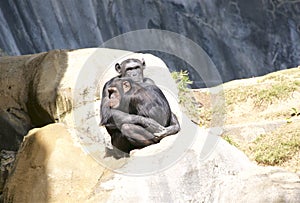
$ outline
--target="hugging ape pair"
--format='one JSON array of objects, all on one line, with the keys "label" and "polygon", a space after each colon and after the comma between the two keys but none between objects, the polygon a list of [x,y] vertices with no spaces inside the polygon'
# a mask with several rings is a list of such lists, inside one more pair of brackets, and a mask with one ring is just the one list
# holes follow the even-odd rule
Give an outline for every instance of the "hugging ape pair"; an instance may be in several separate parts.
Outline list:
[{"label": "hugging ape pair", "polygon": [[111,142],[113,146],[128,154],[131,150],[141,148],[158,142],[163,138],[169,135],[176,134],[180,129],[179,123],[176,116],[171,111],[168,101],[160,89],[156,86],[152,80],[143,76],[143,71],[145,67],[145,62],[137,59],[128,59],[119,64],[115,64],[115,69],[120,75],[109,80],[103,88],[101,106],[101,125],[104,125],[111,137]]}]

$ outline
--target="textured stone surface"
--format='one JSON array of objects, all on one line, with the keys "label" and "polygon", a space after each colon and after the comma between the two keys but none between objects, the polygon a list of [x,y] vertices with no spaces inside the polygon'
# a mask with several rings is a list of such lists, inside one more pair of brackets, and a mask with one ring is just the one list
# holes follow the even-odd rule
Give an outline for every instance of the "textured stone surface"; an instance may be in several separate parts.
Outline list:
[{"label": "textured stone surface", "polygon": [[213,196],[214,196],[216,202],[291,202],[295,203],[300,201],[300,176],[294,173],[290,173],[279,168],[270,167],[262,168],[257,167],[255,170],[248,170],[241,173],[235,177],[231,177],[222,179],[219,184]]},{"label": "textured stone surface", "polygon": [[[266,168],[256,166],[250,162],[245,155],[223,140],[219,140],[211,153],[204,158],[202,152],[206,139],[210,139],[215,136],[204,130],[199,130],[196,138],[187,151],[183,153],[181,158],[168,168],[139,176],[119,173],[106,169],[84,152],[80,145],[67,126],[60,124],[52,124],[40,129],[33,129],[26,137],[18,154],[16,164],[4,190],[4,202],[140,202],[291,202],[295,203],[300,201],[300,179],[299,175],[285,171],[281,169],[272,167]],[[133,152],[130,158],[117,160],[109,159],[110,163],[115,165],[115,169],[126,171],[130,168],[139,167],[138,159],[160,153],[161,150],[172,145],[174,136],[163,139],[161,143]],[[143,163],[149,167],[159,166],[161,161],[167,158],[161,159],[157,157],[157,162]],[[182,128],[193,128],[193,123],[188,121]]]},{"label": "textured stone surface", "polygon": [[52,52],[33,55],[29,55],[17,57],[1,57],[0,60],[1,69],[0,80],[0,93],[1,97],[0,106],[0,121],[2,128],[0,135],[1,142],[0,146],[0,150],[4,149],[9,150],[17,150],[20,143],[31,127],[38,127],[53,122],[57,119],[56,105],[57,93],[56,91],[60,81],[66,68],[66,63],[67,59],[66,52],[57,50]]},{"label": "textured stone surface", "polygon": [[34,129],[27,135],[17,156],[16,165],[4,191],[4,202],[81,202],[89,200],[91,198],[97,198],[98,202],[105,199],[100,193],[95,194],[93,190],[97,183],[102,178],[109,176],[110,172],[107,171],[82,150],[79,144],[73,141],[66,127],[61,124],[52,124],[40,129]]},{"label": "textured stone surface", "polygon": [[[42,3],[35,1],[26,2],[20,0],[16,1],[0,1],[0,48],[9,54],[16,55],[43,52],[51,49],[95,47],[120,34],[140,29],[159,29],[172,31],[184,35],[197,43],[209,54],[225,81],[243,77],[252,77],[288,67],[294,67],[300,64],[300,24],[300,3],[296,1],[285,0],[279,1],[267,0],[263,1],[259,0],[250,1],[238,0],[225,0],[198,1],[174,0],[158,1],[154,0],[132,1],[112,0],[94,1],[46,1]],[[186,68],[186,64],[168,55],[158,53],[172,70]],[[195,72],[191,68],[192,78],[197,85],[203,85],[200,78],[196,78]],[[182,47],[183,51],[192,54],[188,48]],[[125,46],[121,49],[128,50]]]}]

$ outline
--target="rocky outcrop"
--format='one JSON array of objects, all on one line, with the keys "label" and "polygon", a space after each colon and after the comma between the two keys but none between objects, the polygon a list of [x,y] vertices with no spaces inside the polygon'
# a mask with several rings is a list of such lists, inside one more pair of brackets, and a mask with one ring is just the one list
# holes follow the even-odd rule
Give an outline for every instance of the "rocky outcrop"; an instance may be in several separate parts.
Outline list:
[{"label": "rocky outcrop", "polygon": [[[253,77],[277,70],[300,65],[299,14],[300,4],[296,1],[285,0],[279,1],[267,0],[263,1],[257,0],[251,2],[239,0],[219,1],[220,0],[202,1],[168,0],[164,1],[149,0],[138,1],[104,0],[100,2],[81,1],[76,3],[69,1],[57,1],[41,2],[0,1],[0,47],[7,53],[11,55],[29,54],[64,48],[69,49],[91,47],[96,47],[110,39],[124,33],[141,29],[156,29],[172,31],[187,37],[201,46],[208,54],[216,65],[224,81],[245,77]],[[172,70],[190,67],[177,58],[156,51],[157,55],[165,60]],[[192,74],[194,84],[199,86],[203,85],[202,80],[196,74]],[[191,55],[196,54],[187,47],[182,47],[182,51]],[[118,43],[114,48],[127,50],[131,47],[124,47]],[[191,67],[190,72],[195,73]]]},{"label": "rocky outcrop", "polygon": [[4,149],[9,150],[17,150],[19,145],[23,138],[32,127],[39,127],[53,122],[58,119],[56,112],[57,108],[56,101],[58,98],[57,88],[67,67],[67,57],[66,52],[57,50],[52,52],[16,57],[2,57],[0,60],[1,67],[0,84],[1,101],[0,102],[0,122],[3,129],[0,133],[1,142],[0,146],[0,150]]},{"label": "rocky outcrop", "polygon": [[113,174],[106,170],[81,149],[80,145],[73,140],[65,126],[61,124],[51,124],[43,128],[32,130],[26,137],[18,154],[14,169],[11,177],[7,183],[7,186],[4,192],[5,195],[4,202],[83,202],[97,197],[98,201],[104,200],[99,193],[96,194],[93,190],[101,179]]},{"label": "rocky outcrop", "polygon": [[58,94],[62,89],[57,92],[57,88],[66,68],[66,51],[61,51],[57,50],[52,52],[33,55],[29,55],[17,57],[1,57],[0,62],[1,69],[0,80],[0,93],[1,97],[0,104],[0,120],[1,132],[0,130],[1,171],[0,192],[2,193],[3,185],[14,160],[14,154],[18,149],[24,137],[31,128],[42,126],[56,121],[57,117],[56,109],[58,109],[56,100],[59,98]]},{"label": "rocky outcrop", "polygon": [[[33,68],[35,76],[33,81],[34,85],[26,85],[15,86],[11,95],[15,95],[22,90],[24,95],[32,95],[25,100],[16,100],[18,105],[23,106],[30,99],[34,99],[40,111],[38,115],[34,105],[24,111],[28,122],[32,125],[44,124],[38,122],[42,117],[61,122],[60,124],[50,124],[42,128],[31,130],[24,140],[17,156],[16,162],[5,185],[3,196],[4,202],[133,202],[178,202],[224,202],[241,200],[250,202],[254,200],[275,202],[279,201],[300,202],[300,180],[299,175],[274,168],[261,168],[250,162],[244,154],[219,137],[222,131],[220,128],[203,129],[194,124],[181,112],[176,99],[176,86],[170,75],[166,66],[160,59],[149,54],[135,54],[125,51],[105,49],[88,49],[72,51],[56,51],[39,55],[13,58],[24,60],[16,71],[16,76],[22,68]],[[172,110],[178,117],[181,124],[181,130],[178,134],[164,138],[159,144],[152,145],[144,149],[132,151],[129,158],[115,159],[106,154],[106,149],[110,148],[109,137],[103,127],[99,127],[99,108],[101,96],[100,91],[107,80],[115,75],[113,67],[115,63],[128,57],[144,58],[147,65],[144,76],[152,78],[163,91],[171,104]],[[31,78],[31,72],[23,72],[25,78]],[[18,126],[13,120],[9,125]],[[38,63],[32,62],[42,56]],[[22,66],[31,63],[36,65]]]},{"label": "rocky outcrop", "polygon": [[[98,163],[87,154],[83,150],[65,125],[59,124],[52,124],[40,129],[33,130],[26,136],[18,155],[14,170],[7,183],[4,192],[4,202],[11,202],[133,202],[227,202],[300,202],[300,176],[275,167],[265,168],[255,166],[238,150],[223,140],[219,140],[213,151],[208,157],[204,158],[202,152],[205,141],[209,135],[203,130],[198,132],[196,139],[186,152],[175,162],[167,168],[159,171],[152,171],[148,174],[131,174],[124,171],[133,172],[135,167],[140,167],[139,158],[143,157],[144,163],[148,168],[162,169],[160,165],[168,157],[159,157],[160,151],[169,147],[176,138],[172,137],[166,138],[160,143],[132,153],[131,158],[118,160],[107,158],[111,165],[115,165],[115,170],[124,172],[120,174]],[[156,161],[146,163],[148,156],[156,156]],[[191,123],[182,127],[190,128]]]}]

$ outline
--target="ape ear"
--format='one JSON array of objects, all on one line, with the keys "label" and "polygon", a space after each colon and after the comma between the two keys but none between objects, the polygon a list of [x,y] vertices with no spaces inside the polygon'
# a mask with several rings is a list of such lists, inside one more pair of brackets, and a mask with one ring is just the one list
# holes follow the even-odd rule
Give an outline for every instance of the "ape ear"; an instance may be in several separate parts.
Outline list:
[{"label": "ape ear", "polygon": [[124,81],[123,83],[123,87],[124,93],[128,92],[131,88],[131,85],[129,81]]},{"label": "ape ear", "polygon": [[141,61],[143,66],[145,66],[145,61],[143,57]]},{"label": "ape ear", "polygon": [[115,66],[115,70],[119,73],[121,73],[121,67],[119,63],[116,63]]}]

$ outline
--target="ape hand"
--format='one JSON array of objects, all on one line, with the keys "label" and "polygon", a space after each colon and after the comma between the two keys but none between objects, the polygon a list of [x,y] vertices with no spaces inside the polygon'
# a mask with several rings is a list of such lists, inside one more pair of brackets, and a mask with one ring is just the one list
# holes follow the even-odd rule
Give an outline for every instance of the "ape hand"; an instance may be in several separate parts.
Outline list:
[{"label": "ape hand", "polygon": [[165,127],[164,130],[160,131],[162,132],[154,133],[155,138],[156,137],[162,139],[165,137],[169,136],[170,135],[176,134],[178,131],[178,130],[177,126],[167,126],[169,127]]},{"label": "ape hand", "polygon": [[158,138],[162,138],[166,136],[167,134],[168,136],[168,132],[167,128],[164,128],[163,130],[157,133],[154,133],[154,136]]},{"label": "ape hand", "polygon": [[160,133],[165,130],[165,127],[164,127],[154,120],[150,118],[140,117],[141,123],[142,123],[144,128],[148,131],[152,133]]}]

